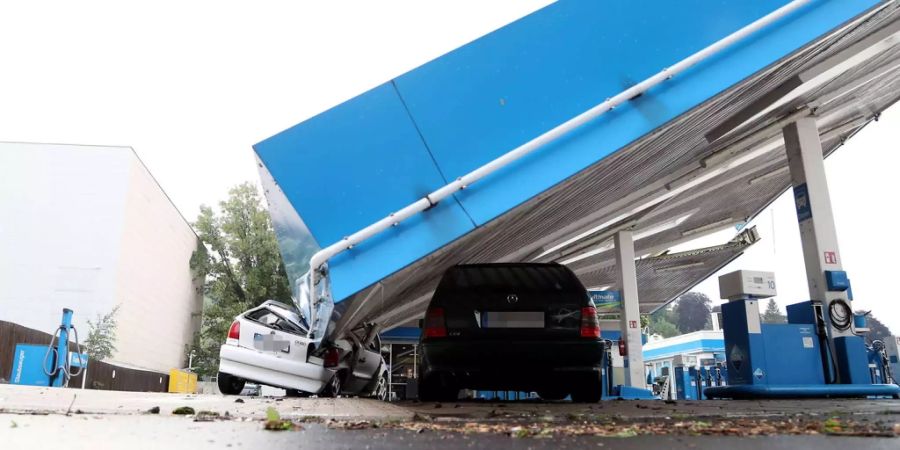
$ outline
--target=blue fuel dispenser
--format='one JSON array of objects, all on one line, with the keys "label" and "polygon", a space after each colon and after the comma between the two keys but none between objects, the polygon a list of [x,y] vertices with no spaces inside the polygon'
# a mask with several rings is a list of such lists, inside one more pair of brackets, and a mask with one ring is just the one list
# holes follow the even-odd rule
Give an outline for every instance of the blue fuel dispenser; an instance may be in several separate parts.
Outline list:
[{"label": "blue fuel dispenser", "polygon": [[676,366],[674,368],[674,378],[676,389],[676,395],[678,400],[695,400],[699,399],[699,393],[696,375],[696,368],[692,367]]},{"label": "blue fuel dispenser", "polygon": [[[900,385],[874,384],[869,369],[869,358],[863,338],[857,335],[842,335],[830,340],[826,328],[830,326],[840,330],[851,330],[854,320],[848,305],[834,307],[837,302],[831,302],[830,311],[823,311],[822,302],[809,301],[787,306],[788,324],[761,324],[758,299],[775,296],[774,274],[762,272],[739,271],[720,277],[720,288],[723,298],[730,299],[729,303],[722,305],[723,325],[729,385],[705,388],[704,393],[709,398],[790,398],[813,397],[900,397]],[[846,286],[846,275],[834,277],[835,289]]]}]

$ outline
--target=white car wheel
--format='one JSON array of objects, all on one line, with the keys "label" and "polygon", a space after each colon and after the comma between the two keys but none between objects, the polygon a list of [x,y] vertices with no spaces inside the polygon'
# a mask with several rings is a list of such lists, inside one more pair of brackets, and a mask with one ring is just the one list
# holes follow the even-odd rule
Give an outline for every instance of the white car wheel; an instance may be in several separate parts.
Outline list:
[{"label": "white car wheel", "polygon": [[341,376],[340,371],[334,375],[326,388],[326,395],[330,397],[337,398],[341,392],[342,386]]},{"label": "white car wheel", "polygon": [[373,397],[379,400],[384,401],[388,401],[388,383],[386,375],[382,375],[379,380],[373,393]]}]

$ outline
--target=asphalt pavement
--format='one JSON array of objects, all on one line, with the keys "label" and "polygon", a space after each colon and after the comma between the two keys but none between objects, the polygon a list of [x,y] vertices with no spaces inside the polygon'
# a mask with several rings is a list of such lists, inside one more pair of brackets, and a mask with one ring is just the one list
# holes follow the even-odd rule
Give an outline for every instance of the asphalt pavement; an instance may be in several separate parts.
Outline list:
[{"label": "asphalt pavement", "polygon": [[591,405],[562,402],[485,402],[479,401],[436,403],[401,402],[390,404],[368,399],[271,398],[122,392],[40,388],[0,385],[0,449],[44,448],[57,443],[70,449],[257,448],[274,449],[289,448],[357,449],[362,448],[488,448],[497,449],[634,448],[749,449],[814,448],[818,450],[858,448],[875,449],[900,449],[900,400],[712,401],[693,402],[611,401]]}]

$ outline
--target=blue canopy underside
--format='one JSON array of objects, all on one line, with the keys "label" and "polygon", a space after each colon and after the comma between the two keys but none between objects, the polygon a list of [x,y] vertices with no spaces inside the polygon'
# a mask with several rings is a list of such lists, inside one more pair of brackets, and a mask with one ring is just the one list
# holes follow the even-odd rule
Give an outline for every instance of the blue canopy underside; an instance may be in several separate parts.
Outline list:
[{"label": "blue canopy underside", "polygon": [[[788,3],[784,0],[700,0],[606,1],[561,0],[301,123],[254,146],[258,156],[302,221],[311,238],[321,248],[357,231],[539,135]],[[528,156],[419,215],[330,260],[330,271],[334,300],[340,301],[492,220],[654,130],[878,4],[878,0],[819,0],[560,140]],[[309,257],[316,246],[306,246],[308,254],[292,251],[292,258]]]}]

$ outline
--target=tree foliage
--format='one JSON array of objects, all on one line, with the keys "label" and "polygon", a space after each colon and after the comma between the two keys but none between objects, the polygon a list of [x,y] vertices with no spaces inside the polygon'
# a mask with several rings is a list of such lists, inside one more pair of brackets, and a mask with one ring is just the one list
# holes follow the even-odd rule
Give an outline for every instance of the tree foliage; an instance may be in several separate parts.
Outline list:
[{"label": "tree foliage", "polygon": [[115,345],[117,322],[116,316],[119,310],[121,305],[116,305],[111,311],[104,315],[97,314],[95,321],[87,320],[88,330],[88,334],[85,342],[86,352],[91,360],[101,361],[110,357],[117,350]]},{"label": "tree foliage", "polygon": [[762,323],[768,323],[772,324],[787,323],[787,318],[785,314],[783,314],[774,299],[770,298],[768,301],[766,308],[761,318]]},{"label": "tree foliage", "polygon": [[649,334],[658,334],[665,338],[676,336],[681,334],[674,322],[674,314],[672,310],[668,308],[664,308],[657,311],[650,315],[648,328]]},{"label": "tree foliage", "polygon": [[210,206],[202,205],[194,228],[204,245],[199,247],[192,256],[190,265],[196,276],[203,279],[204,307],[201,328],[188,352],[194,351],[195,370],[202,375],[211,375],[216,373],[218,365],[218,351],[235,316],[270,299],[291,303],[291,295],[288,281],[268,212],[264,207],[259,193],[251,183],[244,183],[231,188],[227,200],[220,202],[218,215]]},{"label": "tree foliage", "polygon": [[679,297],[674,307],[675,323],[678,330],[682,333],[688,333],[708,328],[710,320],[711,301],[705,294],[697,292],[689,292]]},{"label": "tree foliage", "polygon": [[[885,325],[871,314],[866,317],[867,325],[870,331],[866,335],[867,338],[872,341],[876,340],[880,340],[884,341],[893,335],[887,326]],[[858,310],[855,314],[864,314],[867,312]]]}]

